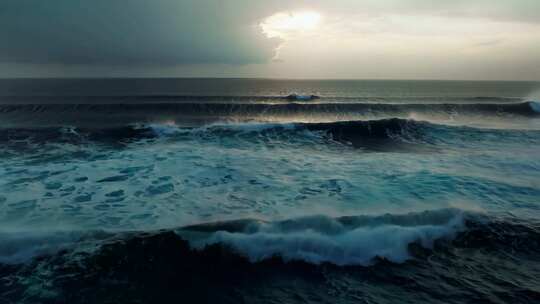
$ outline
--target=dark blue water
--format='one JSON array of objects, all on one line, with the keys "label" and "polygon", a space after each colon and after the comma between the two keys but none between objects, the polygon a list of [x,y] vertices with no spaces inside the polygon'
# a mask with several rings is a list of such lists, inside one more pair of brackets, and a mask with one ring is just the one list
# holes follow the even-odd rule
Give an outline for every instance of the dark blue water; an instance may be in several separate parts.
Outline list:
[{"label": "dark blue water", "polygon": [[[180,79],[0,80],[0,303],[34,303],[241,302],[446,303],[450,302],[529,303],[540,300],[540,129],[539,83],[503,82],[389,81],[329,81]],[[312,100],[285,98],[292,93],[319,96]]]}]

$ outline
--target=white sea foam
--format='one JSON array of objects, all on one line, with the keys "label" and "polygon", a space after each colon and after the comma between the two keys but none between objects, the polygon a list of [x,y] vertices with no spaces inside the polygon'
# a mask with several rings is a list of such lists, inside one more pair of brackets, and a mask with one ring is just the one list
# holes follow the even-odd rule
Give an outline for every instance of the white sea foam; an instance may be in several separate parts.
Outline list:
[{"label": "white sea foam", "polygon": [[528,95],[525,99],[529,101],[529,104],[532,110],[538,113],[540,113],[540,90],[536,90]]},{"label": "white sea foam", "polygon": [[182,128],[181,128],[173,122],[167,121],[160,123],[145,124],[137,125],[134,127],[139,128],[147,128],[151,130],[155,135],[160,136],[171,136],[177,134],[183,130]]},{"label": "white sea foam", "polygon": [[449,210],[422,213],[398,217],[389,216],[374,218],[361,217],[356,220],[349,220],[348,225],[338,220],[325,217],[315,217],[282,223],[267,224],[260,227],[250,227],[244,232],[231,232],[219,231],[214,233],[210,238],[193,242],[194,247],[202,248],[207,245],[219,243],[231,246],[235,250],[249,258],[253,263],[275,256],[281,256],[285,261],[300,260],[316,264],[327,262],[339,265],[371,265],[376,257],[384,258],[397,263],[403,262],[411,258],[407,247],[412,243],[417,242],[424,247],[430,248],[435,240],[443,238],[451,238],[464,227],[461,213]]},{"label": "white sea foam", "polygon": [[209,131],[231,131],[240,133],[263,132],[267,130],[280,128],[286,130],[293,130],[298,126],[294,123],[267,123],[263,122],[259,123],[254,122],[238,123],[214,123],[195,128],[188,128],[179,126],[173,123],[165,122],[139,126],[145,128],[149,128],[152,132],[158,136],[172,136],[180,134],[192,134],[205,133]]},{"label": "white sea foam", "polygon": [[76,136],[80,136],[80,135],[77,131],[76,127],[72,126],[66,126],[61,129],[64,134],[67,134]]}]

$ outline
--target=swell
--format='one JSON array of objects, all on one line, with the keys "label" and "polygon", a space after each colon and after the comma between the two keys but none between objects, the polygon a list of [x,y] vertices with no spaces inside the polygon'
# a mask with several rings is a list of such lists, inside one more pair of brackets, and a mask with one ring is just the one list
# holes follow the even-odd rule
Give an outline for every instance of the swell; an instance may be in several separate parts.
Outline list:
[{"label": "swell", "polygon": [[443,125],[409,119],[391,118],[377,120],[343,121],[320,123],[228,123],[209,124],[199,127],[179,126],[171,123],[159,124],[138,124],[115,127],[86,128],[82,127],[66,127],[0,128],[0,141],[4,149],[35,150],[36,148],[58,143],[78,145],[89,144],[102,144],[120,147],[143,140],[189,141],[190,140],[210,142],[228,139],[246,143],[264,143],[265,139],[277,140],[285,143],[300,140],[304,144],[327,144],[338,143],[357,148],[375,151],[396,151],[427,152],[437,150],[438,145],[449,145],[491,141],[495,139],[513,142],[521,138],[536,143],[537,131],[488,129]]},{"label": "swell", "polygon": [[8,104],[0,105],[0,113],[50,113],[73,112],[90,112],[113,113],[132,112],[171,113],[194,114],[200,113],[205,114],[214,114],[218,113],[225,114],[251,114],[264,112],[277,113],[301,113],[320,112],[324,113],[333,112],[367,112],[371,111],[386,112],[428,112],[433,111],[466,113],[470,112],[489,113],[510,113],[526,115],[535,114],[535,102],[507,103],[407,103],[403,104],[397,103],[326,103],[322,102],[290,103],[229,103],[178,103],[134,104],[127,103],[115,104],[94,104],[88,103],[66,104]]},{"label": "swell", "polygon": [[127,103],[136,104],[185,103],[229,103],[286,102],[293,100],[301,101],[303,98],[292,98],[295,97],[308,96],[313,97],[309,100],[320,100],[321,102],[344,103],[416,103],[428,104],[433,103],[441,104],[448,103],[462,103],[466,104],[477,103],[515,103],[523,100],[523,98],[511,97],[479,96],[474,97],[452,96],[392,96],[378,97],[374,96],[358,97],[334,96],[301,95],[297,94],[283,95],[241,95],[237,96],[225,95],[188,95],[166,94],[138,94],[124,95],[120,94],[106,95],[92,95],[46,94],[42,95],[36,94],[32,94],[26,95],[22,93],[18,95],[0,95],[0,102],[4,104],[115,104],[123,104]]},{"label": "swell", "polygon": [[321,123],[244,123],[212,124],[201,127],[185,127],[168,124],[144,124],[130,125],[112,128],[87,128],[65,127],[29,128],[0,128],[0,141],[5,147],[24,148],[28,146],[58,143],[66,143],[78,145],[88,143],[123,145],[142,140],[194,140],[201,139],[209,141],[228,138],[247,141],[256,141],[266,138],[271,138],[286,141],[303,138],[312,139],[319,138],[356,147],[377,150],[394,149],[392,150],[406,149],[405,144],[409,145],[426,143],[426,137],[430,130],[436,130],[437,126],[430,123],[404,119],[394,118],[370,121],[352,121]]},{"label": "swell", "polygon": [[339,103],[183,103],[137,104],[34,104],[0,105],[1,126],[18,126],[33,125],[44,126],[83,125],[88,127],[113,126],[122,124],[159,122],[165,120],[187,125],[205,123],[225,120],[248,121],[252,120],[265,121],[269,120],[288,121],[320,121],[367,118],[374,119],[397,117],[407,118],[418,114],[427,119],[452,119],[459,116],[480,118],[529,117],[536,117],[540,115],[539,104],[532,102],[508,103],[429,104]]}]

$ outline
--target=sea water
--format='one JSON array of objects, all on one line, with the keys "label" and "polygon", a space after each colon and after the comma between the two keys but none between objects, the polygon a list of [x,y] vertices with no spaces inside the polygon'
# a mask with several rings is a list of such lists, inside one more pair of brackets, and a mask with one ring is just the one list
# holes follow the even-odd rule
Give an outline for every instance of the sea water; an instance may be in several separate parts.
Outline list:
[{"label": "sea water", "polygon": [[[376,302],[396,302],[403,296],[413,302],[444,302],[444,294],[453,294],[457,302],[481,300],[527,302],[540,297],[540,228],[540,106],[534,95],[540,84],[532,82],[270,80],[243,79],[104,79],[68,80],[0,80],[0,262],[0,294],[7,302],[76,301],[75,292],[83,287],[98,302],[110,300],[126,291],[127,285],[144,286],[152,276],[159,282],[172,274],[162,269],[163,265],[186,270],[182,260],[197,264],[183,275],[194,276],[219,291],[210,296],[200,294],[201,285],[150,290],[164,301],[183,294],[188,299],[237,302],[241,299],[262,302],[279,299],[291,302],[370,299]],[[264,272],[278,287],[260,286],[226,268],[238,263],[205,252],[219,245],[246,263],[238,267],[248,274]],[[216,263],[215,272],[231,277],[238,294],[232,296],[222,290],[230,284],[206,273],[208,264]],[[93,269],[105,258],[108,276],[117,283],[104,283],[104,273]],[[290,100],[290,94],[319,96],[312,100]],[[62,279],[65,275],[76,279],[81,284],[74,287]],[[373,271],[393,271],[393,275],[382,277]],[[382,285],[394,291],[396,298],[388,297]],[[288,289],[290,280],[301,283],[297,289]],[[115,259],[121,256],[130,267],[120,266]],[[138,259],[147,254],[157,261],[151,262]],[[175,272],[174,278],[182,282],[182,274]],[[139,266],[147,270],[132,273]],[[174,247],[184,241],[187,247]],[[276,263],[270,270],[265,263]]]}]

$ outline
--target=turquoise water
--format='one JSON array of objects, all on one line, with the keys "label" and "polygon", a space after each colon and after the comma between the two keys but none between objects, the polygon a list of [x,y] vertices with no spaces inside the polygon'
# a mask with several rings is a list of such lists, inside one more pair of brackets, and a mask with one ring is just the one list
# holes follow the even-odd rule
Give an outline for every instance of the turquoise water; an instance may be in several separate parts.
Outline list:
[{"label": "turquoise water", "polygon": [[291,125],[245,123],[188,129],[173,126],[153,125],[147,130],[154,138],[132,139],[118,147],[113,144],[78,138],[86,135],[64,130],[64,142],[34,143],[30,151],[16,152],[21,143],[4,146],[0,175],[2,199],[1,221],[4,229],[25,230],[83,229],[144,230],[175,227],[203,222],[247,218],[275,220],[291,217],[320,214],[343,215],[397,213],[454,207],[488,212],[509,213],[524,217],[538,217],[540,190],[540,131],[475,129],[467,127],[451,127],[426,123],[421,125],[421,135],[399,134],[389,140],[387,151],[371,151],[369,146],[358,148],[333,140],[322,132],[305,130]]}]

